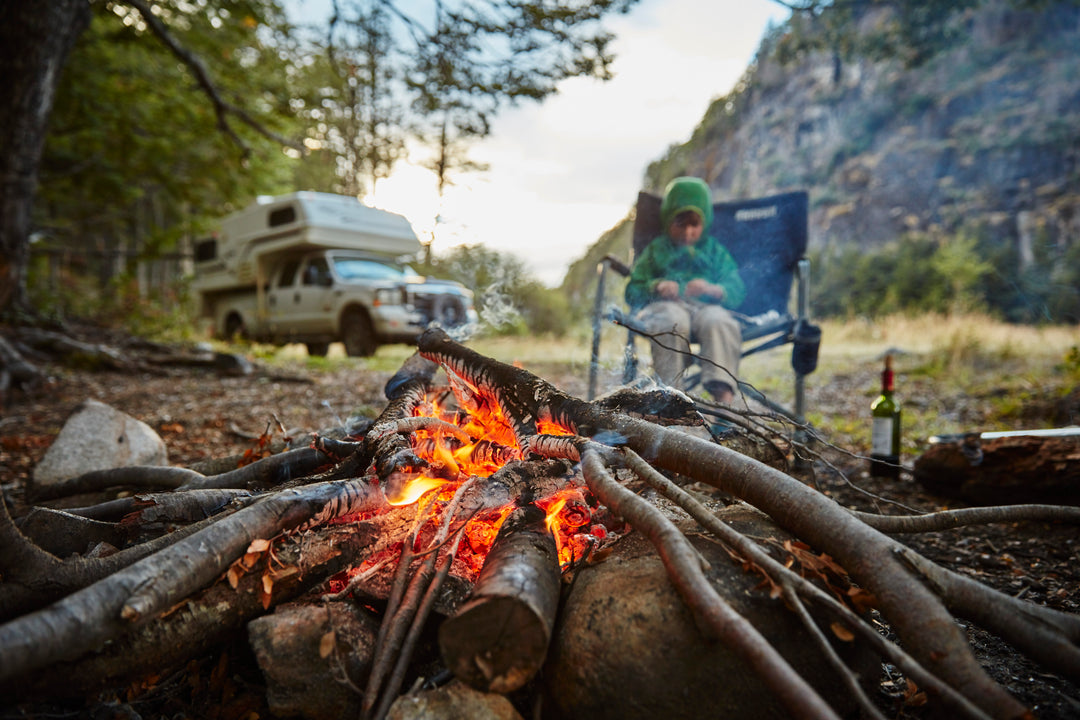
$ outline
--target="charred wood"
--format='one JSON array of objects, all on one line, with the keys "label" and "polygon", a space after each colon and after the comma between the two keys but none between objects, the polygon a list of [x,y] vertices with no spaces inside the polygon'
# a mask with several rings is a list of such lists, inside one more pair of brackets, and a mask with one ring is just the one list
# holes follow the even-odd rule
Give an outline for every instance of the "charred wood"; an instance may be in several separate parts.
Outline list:
[{"label": "charred wood", "polygon": [[106,522],[120,522],[137,523],[141,532],[159,526],[164,531],[167,524],[195,522],[212,516],[224,510],[234,501],[251,497],[252,493],[246,490],[224,489],[207,489],[133,495],[89,506],[65,509],[67,513],[94,520]]},{"label": "charred wood", "polygon": [[[73,659],[127,633],[131,628],[152,620],[171,606],[210,584],[250,547],[253,541],[272,538],[283,531],[296,528],[320,514],[351,489],[345,481],[314,485],[278,492],[185,538],[169,547],[66,597],[53,605],[0,626],[0,681],[9,680],[55,662]],[[369,493],[372,509],[382,503],[381,494]]]},{"label": "charred wood", "polygon": [[207,476],[187,468],[160,466],[133,466],[94,471],[45,486],[33,484],[27,489],[28,500],[36,501],[47,500],[79,494],[97,492],[110,488],[125,487],[160,489],[248,489],[269,488],[299,477],[303,477],[332,462],[332,458],[313,448],[302,448],[269,456],[248,465],[216,475]]}]

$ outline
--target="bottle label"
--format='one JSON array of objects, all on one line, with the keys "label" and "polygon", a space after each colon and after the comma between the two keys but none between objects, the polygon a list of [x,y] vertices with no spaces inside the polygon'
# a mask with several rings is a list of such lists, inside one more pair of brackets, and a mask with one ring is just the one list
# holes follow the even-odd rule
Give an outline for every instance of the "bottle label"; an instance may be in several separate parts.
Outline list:
[{"label": "bottle label", "polygon": [[893,447],[893,428],[894,418],[890,417],[874,417],[872,420],[872,435],[871,452],[873,455],[886,456],[897,454]]}]

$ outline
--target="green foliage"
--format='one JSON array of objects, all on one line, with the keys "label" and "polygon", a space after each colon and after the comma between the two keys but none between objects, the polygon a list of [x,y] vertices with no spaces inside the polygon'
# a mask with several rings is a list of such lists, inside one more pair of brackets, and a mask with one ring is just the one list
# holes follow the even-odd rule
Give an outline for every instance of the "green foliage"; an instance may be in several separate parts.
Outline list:
[{"label": "green foliage", "polygon": [[811,300],[815,315],[826,317],[878,317],[898,312],[913,314],[932,312],[957,315],[973,312],[991,312],[1011,322],[1038,323],[1072,323],[1080,319],[1080,250],[1073,246],[1064,252],[1056,247],[1037,247],[1034,261],[1023,266],[1012,247],[996,242],[985,230],[967,225],[951,236],[942,237],[914,234],[870,252],[850,247],[827,254],[819,251],[810,254],[814,273]]},{"label": "green foliage", "polygon": [[[344,186],[353,194],[362,170],[371,184],[387,174],[404,151],[404,137],[411,133],[431,152],[427,165],[437,174],[440,190],[454,172],[478,168],[466,157],[470,143],[489,134],[491,117],[504,105],[525,100],[541,101],[555,92],[560,81],[577,76],[610,79],[612,35],[603,28],[601,20],[614,13],[626,13],[638,0],[595,0],[577,3],[509,3],[502,0],[446,0],[431,5],[355,0],[335,4],[331,25],[314,52],[329,63],[331,73],[316,97],[298,103],[302,115],[312,120],[309,136],[315,146],[332,148],[342,163]],[[317,74],[322,58],[311,66]]]},{"label": "green foliage", "polygon": [[[796,6],[790,25],[790,32],[776,42],[776,56],[782,63],[791,63],[812,52],[829,52],[837,64],[862,56],[872,59],[897,59],[909,67],[919,65],[964,34],[966,26],[955,19],[963,16],[963,12],[988,0],[870,0],[866,2],[826,2],[822,0],[808,0]],[[863,24],[870,24],[871,30],[860,29]]]},{"label": "green foliage", "polygon": [[[413,135],[435,149],[434,166],[442,183],[450,171],[477,167],[466,158],[468,140],[487,135],[489,116],[506,103],[550,96],[561,80],[579,75],[610,78],[610,36],[601,20],[630,9],[638,0],[601,0],[552,6],[494,0],[441,2],[429,7],[364,0],[333,3],[336,22],[307,36],[286,24],[281,0],[156,0],[150,7],[179,51],[174,53],[135,8],[120,2],[92,2],[93,21],[75,48],[60,80],[41,169],[34,225],[51,249],[83,253],[86,271],[107,281],[110,274],[132,269],[134,261],[179,249],[209,230],[223,213],[247,205],[254,196],[306,189],[358,194],[388,175]],[[307,157],[276,139],[306,136]],[[225,133],[216,108],[234,108]],[[127,261],[113,264],[95,258],[123,256]]]},{"label": "green foliage", "polygon": [[[190,73],[156,40],[134,12],[122,5],[95,4],[92,25],[79,40],[61,79],[42,162],[36,224],[51,242],[80,250],[117,251],[149,257],[176,248],[178,239],[202,232],[225,205],[245,203],[254,195],[286,188],[288,161],[277,146],[249,129],[237,128],[237,133],[253,150],[248,156],[217,127],[217,118],[205,94],[191,82]],[[181,44],[203,57],[223,97],[232,98],[242,92],[249,101],[252,116],[274,129],[288,128],[278,98],[288,96],[280,54],[266,43],[281,10],[275,2],[228,3],[202,4],[200,12],[187,5],[156,4]]]},{"label": "green foliage", "polygon": [[459,281],[474,290],[477,308],[482,324],[494,334],[563,335],[571,323],[570,301],[562,291],[548,288],[529,276],[519,258],[478,245],[465,245],[451,249],[446,256],[433,258],[431,265],[418,268],[423,272]]}]

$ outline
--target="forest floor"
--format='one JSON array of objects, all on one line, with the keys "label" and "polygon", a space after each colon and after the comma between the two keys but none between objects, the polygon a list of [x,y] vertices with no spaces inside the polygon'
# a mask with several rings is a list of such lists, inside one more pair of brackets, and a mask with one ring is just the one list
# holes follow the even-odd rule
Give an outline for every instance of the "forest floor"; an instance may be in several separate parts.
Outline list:
[{"label": "forest floor", "polygon": [[[147,423],[164,438],[172,464],[186,466],[203,460],[236,455],[254,447],[259,436],[268,431],[280,439],[283,429],[292,436],[336,426],[348,415],[375,416],[384,405],[382,387],[408,351],[381,351],[375,359],[313,361],[287,358],[256,364],[253,374],[233,377],[202,370],[172,368],[141,372],[92,371],[45,363],[48,380],[30,392],[10,393],[0,416],[0,487],[19,512],[23,485],[69,416],[85,399],[94,398]],[[1069,612],[1080,612],[1080,530],[1075,526],[1032,522],[981,526],[903,537],[899,540],[938,563],[971,576],[1005,593]],[[855,427],[865,428],[868,399],[876,382],[877,365],[824,364],[808,391],[812,419],[829,423],[818,428],[828,443],[818,448],[821,454],[810,472],[800,477],[847,507],[877,511],[887,499],[921,512],[960,506],[964,503],[928,494],[906,470],[897,481],[871,478],[866,471],[866,440]],[[963,622],[978,657],[989,673],[1040,717],[1058,720],[1080,717],[1080,688],[1039,668],[999,640],[971,624]],[[976,403],[970,390],[957,385],[945,374],[918,377],[919,397],[937,407],[960,408],[953,419],[969,429],[982,429],[997,422],[990,405]],[[1024,395],[1016,422],[1032,428],[1076,424],[1080,409],[1075,393],[1048,381]],[[925,718],[920,695],[888,666],[883,667],[878,699],[888,717]],[[578,365],[544,361],[526,364],[527,368],[571,394],[585,396],[586,375]],[[245,717],[241,709],[268,717],[260,702],[251,700],[232,713],[218,707],[220,717]],[[5,711],[0,704],[0,718],[25,716]],[[903,459],[909,469],[914,455],[907,451]],[[258,675],[246,678],[257,689]]]}]

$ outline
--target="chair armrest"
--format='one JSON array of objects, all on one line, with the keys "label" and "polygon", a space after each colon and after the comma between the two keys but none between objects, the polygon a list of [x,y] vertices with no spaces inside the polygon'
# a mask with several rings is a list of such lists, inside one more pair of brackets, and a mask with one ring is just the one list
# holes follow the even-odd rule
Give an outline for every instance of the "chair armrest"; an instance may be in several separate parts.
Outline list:
[{"label": "chair armrest", "polygon": [[628,277],[631,271],[630,267],[617,258],[611,255],[605,255],[598,265],[608,264],[606,265],[623,277]]}]

